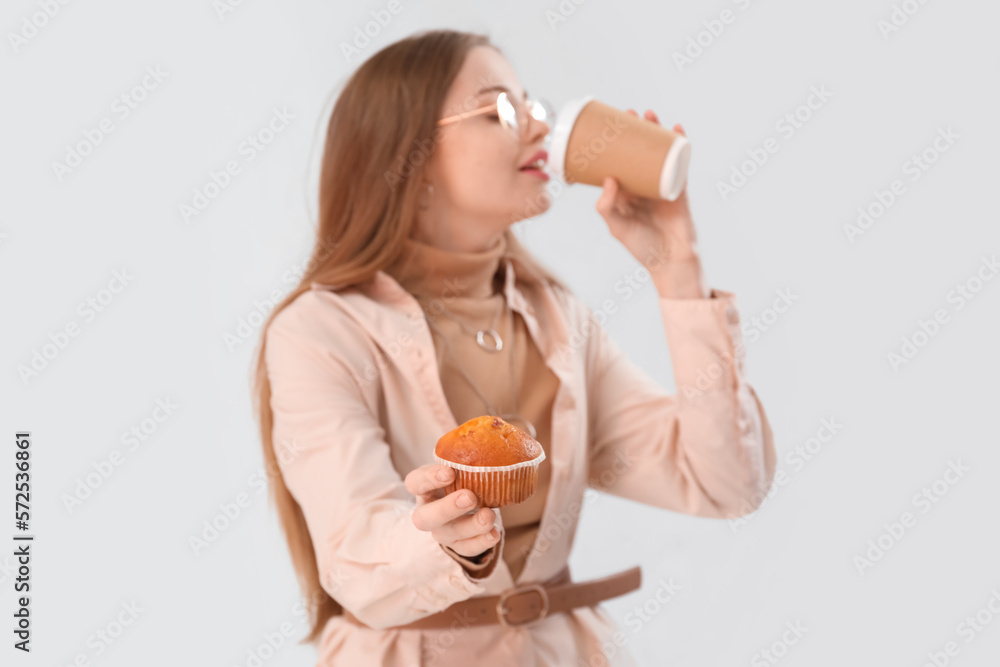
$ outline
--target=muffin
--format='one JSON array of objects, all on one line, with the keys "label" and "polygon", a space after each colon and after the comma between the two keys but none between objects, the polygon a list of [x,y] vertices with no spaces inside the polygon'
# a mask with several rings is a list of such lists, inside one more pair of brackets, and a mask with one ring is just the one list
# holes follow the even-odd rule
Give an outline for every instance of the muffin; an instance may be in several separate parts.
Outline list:
[{"label": "muffin", "polygon": [[534,493],[537,484],[539,464],[546,458],[542,445],[528,434],[497,416],[485,415],[470,420],[442,436],[435,446],[435,458],[438,463],[455,469],[455,480],[444,489],[446,495],[463,488],[473,491],[485,507],[496,508],[524,501]]}]

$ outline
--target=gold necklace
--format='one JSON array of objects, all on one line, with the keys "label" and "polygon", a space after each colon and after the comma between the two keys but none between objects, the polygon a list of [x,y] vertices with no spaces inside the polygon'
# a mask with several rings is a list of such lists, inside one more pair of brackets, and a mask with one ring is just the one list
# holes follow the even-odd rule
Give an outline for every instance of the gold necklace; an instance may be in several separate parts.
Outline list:
[{"label": "gold necklace", "polygon": [[[517,387],[515,361],[514,341],[515,337],[513,312],[511,311],[510,353],[511,403],[514,411],[510,413],[499,413],[481,391],[458,361],[458,357],[451,345],[450,341],[432,321],[425,315],[425,319],[432,330],[443,339],[446,350],[451,353],[456,368],[483,402],[489,414],[497,416],[511,423],[520,422],[531,437],[535,438],[537,434],[536,428],[530,421],[519,414],[517,406]],[[452,314],[451,318],[458,322],[467,333],[471,329],[466,326]],[[502,340],[497,333],[496,338],[500,345],[494,350],[488,349],[492,352],[502,350]],[[506,300],[504,299],[501,312],[506,309]]]},{"label": "gold necklace", "polygon": [[[433,299],[429,300],[425,297],[420,295],[416,295],[417,299],[422,302],[428,302],[441,309],[442,313],[459,324],[462,329],[471,335],[475,336],[477,344],[486,351],[493,353],[503,350],[503,340],[499,333],[495,330],[500,314],[503,310],[503,304],[494,316],[491,326],[486,328],[474,331],[453,313],[443,305],[439,299]],[[485,343],[488,335],[493,341],[492,345]]]}]

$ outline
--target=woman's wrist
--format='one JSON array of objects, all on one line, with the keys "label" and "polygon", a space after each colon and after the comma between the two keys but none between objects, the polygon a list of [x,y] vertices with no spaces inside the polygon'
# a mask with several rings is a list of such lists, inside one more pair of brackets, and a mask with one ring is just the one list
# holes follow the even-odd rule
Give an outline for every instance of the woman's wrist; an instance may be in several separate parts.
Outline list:
[{"label": "woman's wrist", "polygon": [[700,299],[709,298],[709,292],[702,268],[700,257],[695,253],[682,259],[671,259],[657,266],[648,268],[655,287],[660,297],[675,299]]},{"label": "woman's wrist", "polygon": [[495,546],[489,548],[481,553],[474,556],[466,556],[459,554],[450,547],[444,547],[446,551],[456,559],[458,560],[467,561],[475,565],[482,565],[487,562]]}]

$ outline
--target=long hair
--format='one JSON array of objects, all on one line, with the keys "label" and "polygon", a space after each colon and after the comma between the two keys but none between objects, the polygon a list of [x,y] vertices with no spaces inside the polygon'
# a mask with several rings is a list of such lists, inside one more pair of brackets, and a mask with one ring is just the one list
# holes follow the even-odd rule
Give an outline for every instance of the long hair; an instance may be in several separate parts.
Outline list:
[{"label": "long hair", "polygon": [[[345,287],[367,281],[399,257],[414,224],[424,167],[434,148],[436,125],[447,93],[473,46],[495,47],[486,35],[446,30],[434,30],[415,34],[385,47],[361,64],[345,85],[334,106],[327,129],[320,170],[318,220],[314,247],[299,284],[275,307],[263,325],[251,382],[253,407],[258,420],[271,493],[302,591],[309,604],[311,631],[300,643],[317,641],[330,617],[343,613],[341,605],[321,587],[313,543],[302,511],[284,483],[272,439],[273,419],[270,384],[265,359],[266,332],[275,316],[315,283]],[[509,254],[515,256],[547,282],[565,288],[565,284],[534,259],[509,228],[504,230]]]}]

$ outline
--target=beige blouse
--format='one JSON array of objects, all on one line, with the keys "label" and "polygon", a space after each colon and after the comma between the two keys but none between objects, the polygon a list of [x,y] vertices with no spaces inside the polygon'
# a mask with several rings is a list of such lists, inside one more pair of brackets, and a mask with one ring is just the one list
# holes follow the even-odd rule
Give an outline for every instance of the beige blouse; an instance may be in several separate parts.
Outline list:
[{"label": "beige blouse", "polygon": [[[501,259],[506,250],[506,239],[502,235],[493,248],[482,252],[452,252],[412,239],[407,240],[403,256],[385,271],[417,298],[431,326],[442,385],[450,407],[459,424],[478,416],[492,413],[475,388],[486,397],[497,414],[518,413],[535,425],[537,439],[548,457],[541,465],[537,491],[524,502],[499,509],[505,534],[505,544],[502,555],[515,580],[523,568],[527,554],[532,548],[542,515],[551,475],[550,453],[552,404],[558,388],[558,379],[546,365],[522,318],[507,307],[502,291],[504,268]],[[499,540],[479,564],[446,549],[474,577],[487,577],[494,567]],[[473,331],[491,327],[498,331],[503,341],[502,350],[487,352],[477,342]],[[513,352],[516,383],[516,411],[511,391],[510,356]],[[524,423],[511,418],[510,422],[526,431]],[[454,319],[461,319],[465,328]]]},{"label": "beige blouse", "polygon": [[[747,378],[739,314],[733,293],[712,288],[708,299],[657,297],[663,328],[647,332],[654,340],[666,338],[677,392],[669,393],[619,347],[587,306],[570,291],[549,283],[516,256],[501,256],[504,296],[514,313],[520,410],[535,424],[546,452],[543,485],[526,504],[500,510],[501,541],[483,571],[474,572],[413,523],[414,500],[403,480],[412,469],[433,462],[433,446],[442,434],[485,409],[474,392],[455,376],[414,295],[383,270],[362,284],[346,288],[315,283],[278,314],[266,331],[266,362],[270,381],[274,447],[290,447],[278,460],[286,486],[302,510],[313,543],[321,584],[361,625],[340,614],[329,619],[318,642],[319,664],[533,666],[596,664],[635,667],[628,644],[637,630],[630,618],[616,619],[600,604],[547,615],[525,626],[480,625],[431,629],[395,628],[444,610],[457,601],[509,592],[519,585],[550,580],[568,564],[588,488],[674,512],[717,519],[734,518],[757,509],[773,480],[776,461],[775,440],[760,400]],[[442,302],[456,289],[465,295],[446,302],[481,326],[496,312],[486,289],[493,268],[465,257],[476,271],[436,288]],[[506,366],[441,316],[431,315],[478,362],[465,365],[490,401],[507,401]],[[410,251],[424,252],[425,270],[405,278],[410,287],[433,278],[446,255],[411,244]],[[509,333],[509,317],[497,327]]]}]

